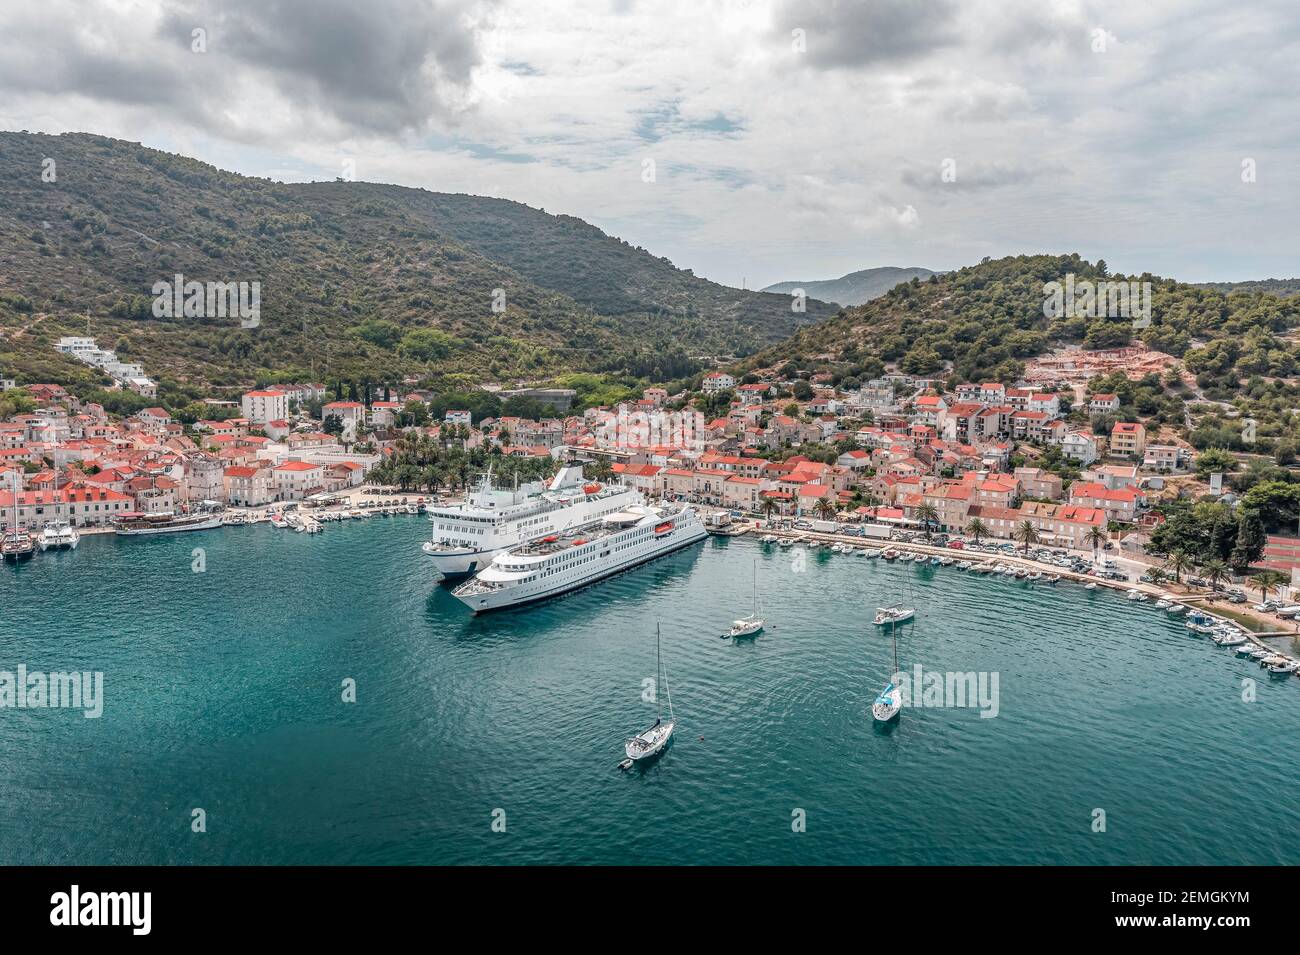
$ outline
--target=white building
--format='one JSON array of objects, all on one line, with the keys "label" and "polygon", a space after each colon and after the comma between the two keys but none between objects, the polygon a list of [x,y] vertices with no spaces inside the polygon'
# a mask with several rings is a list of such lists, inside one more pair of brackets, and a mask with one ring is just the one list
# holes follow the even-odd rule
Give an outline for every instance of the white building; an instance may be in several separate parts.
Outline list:
[{"label": "white building", "polygon": [[279,390],[261,390],[244,393],[241,398],[241,415],[254,424],[263,425],[271,421],[288,419],[288,396]]},{"label": "white building", "polygon": [[702,384],[702,390],[707,393],[717,392],[732,389],[736,386],[736,381],[734,377],[728,374],[720,372],[712,372],[704,377]]}]

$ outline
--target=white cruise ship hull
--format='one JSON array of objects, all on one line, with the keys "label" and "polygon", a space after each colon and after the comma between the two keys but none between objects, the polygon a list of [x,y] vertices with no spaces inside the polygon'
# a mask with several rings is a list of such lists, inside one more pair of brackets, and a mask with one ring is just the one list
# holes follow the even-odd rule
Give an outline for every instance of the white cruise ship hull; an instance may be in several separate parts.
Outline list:
[{"label": "white cruise ship hull", "polygon": [[[707,539],[707,530],[692,513],[689,521],[678,521],[670,532],[660,535],[652,531],[645,538],[620,548],[617,541],[607,550],[597,547],[592,552],[593,559],[556,570],[549,574],[537,573],[524,580],[490,588],[483,588],[478,577],[453,589],[452,594],[476,614],[515,607],[567,593]],[[512,552],[508,551],[499,557],[498,561],[508,559]]]}]

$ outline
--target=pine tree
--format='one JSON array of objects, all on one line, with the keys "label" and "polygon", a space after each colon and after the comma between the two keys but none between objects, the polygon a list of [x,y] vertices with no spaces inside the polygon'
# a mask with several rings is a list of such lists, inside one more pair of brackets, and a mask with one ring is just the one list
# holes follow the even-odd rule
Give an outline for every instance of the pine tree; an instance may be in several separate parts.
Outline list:
[{"label": "pine tree", "polygon": [[1230,562],[1234,569],[1243,571],[1263,554],[1267,539],[1264,524],[1257,511],[1244,508],[1239,523],[1237,536]]}]

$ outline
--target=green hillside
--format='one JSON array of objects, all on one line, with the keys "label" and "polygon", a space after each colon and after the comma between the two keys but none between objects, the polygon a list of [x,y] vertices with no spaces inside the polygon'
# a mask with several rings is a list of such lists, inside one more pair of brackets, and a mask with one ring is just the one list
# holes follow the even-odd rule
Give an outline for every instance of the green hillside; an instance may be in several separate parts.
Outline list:
[{"label": "green hillside", "polygon": [[[671,377],[689,372],[688,354],[746,354],[833,310],[818,302],[803,315],[791,314],[788,297],[740,292],[698,278],[575,219],[547,214],[513,202],[362,183],[283,184],[226,173],[202,162],[83,133],[57,136],[0,133],[0,372],[24,380],[79,380],[90,371],[51,351],[59,335],[87,332],[143,365],[155,377],[205,385],[240,385],[277,376],[395,380],[400,377],[540,380],[564,371],[596,369]],[[180,273],[189,281],[261,282],[261,325],[247,330],[232,318],[158,318],[153,315],[153,284]],[[55,160],[56,182],[42,181],[42,162]],[[504,311],[492,309],[496,289],[504,290]]]}]

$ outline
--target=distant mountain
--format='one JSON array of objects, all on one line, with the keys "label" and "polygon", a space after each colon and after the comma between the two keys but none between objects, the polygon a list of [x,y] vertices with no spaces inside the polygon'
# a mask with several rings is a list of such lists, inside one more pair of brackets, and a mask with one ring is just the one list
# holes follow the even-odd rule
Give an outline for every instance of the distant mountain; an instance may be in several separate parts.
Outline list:
[{"label": "distant mountain", "polygon": [[765,287],[762,292],[789,294],[801,287],[809,298],[830,302],[845,307],[859,305],[883,295],[897,285],[915,278],[924,280],[937,273],[924,268],[879,267],[866,269],[848,274],[838,279],[800,282],[782,282]]},{"label": "distant mountain", "polygon": [[[662,380],[692,373],[691,354],[747,355],[837,311],[825,302],[808,301],[806,312],[794,313],[788,297],[734,289],[711,282],[577,219],[498,199],[360,182],[281,183],[236,175],[188,158],[89,134],[44,135],[0,132],[0,372],[19,381],[84,380],[93,373],[51,348],[60,335],[89,333],[174,389],[239,386],[274,376],[393,381],[402,379],[539,379],[571,370],[625,371]],[[203,283],[261,282],[261,323],[253,330],[227,318],[158,318],[153,313],[153,285],[177,275]]]},{"label": "distant mountain", "polygon": [[1272,294],[1284,298],[1300,295],[1300,278],[1282,279],[1271,279],[1234,282],[1219,282],[1195,283],[1196,287],[1210,289],[1227,294],[1236,292]]}]

